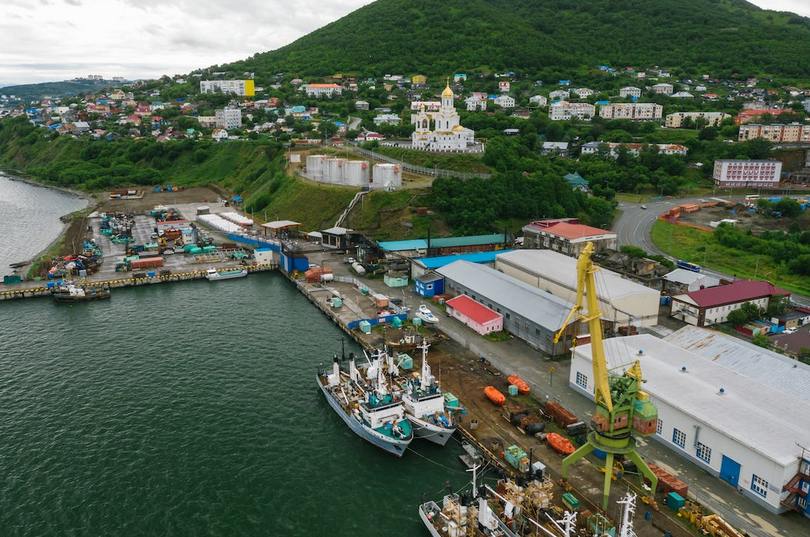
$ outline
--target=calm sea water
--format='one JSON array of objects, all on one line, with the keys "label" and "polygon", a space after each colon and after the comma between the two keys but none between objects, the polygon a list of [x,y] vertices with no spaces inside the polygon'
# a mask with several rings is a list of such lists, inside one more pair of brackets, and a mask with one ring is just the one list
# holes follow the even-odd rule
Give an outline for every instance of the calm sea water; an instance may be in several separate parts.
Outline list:
[{"label": "calm sea water", "polygon": [[211,283],[204,281],[114,291],[111,301],[76,305],[57,305],[44,298],[0,305],[0,536],[16,536],[348,536],[426,536],[415,508],[424,497],[438,497],[449,480],[456,489],[468,479],[456,458],[460,451],[455,441],[443,448],[416,441],[412,446],[426,459],[413,452],[398,460],[357,438],[330,409],[313,381],[316,368],[340,348],[341,333],[280,275],[265,273],[234,281]]},{"label": "calm sea water", "polygon": [[17,181],[10,180],[8,176],[0,172],[0,275],[12,273],[8,264],[27,260],[46,248],[52,241],[58,237],[63,227],[60,217],[83,208],[88,204],[85,200],[66,193]]}]

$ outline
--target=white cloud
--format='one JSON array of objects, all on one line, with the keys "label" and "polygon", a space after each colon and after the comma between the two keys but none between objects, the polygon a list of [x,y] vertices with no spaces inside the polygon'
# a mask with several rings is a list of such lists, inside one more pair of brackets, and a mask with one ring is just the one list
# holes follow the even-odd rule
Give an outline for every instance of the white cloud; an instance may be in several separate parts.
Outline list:
[{"label": "white cloud", "polygon": [[[134,78],[151,78],[166,74],[184,73],[197,68],[242,59],[255,53],[278,48],[366,4],[372,0],[242,0],[238,2],[225,0],[0,0],[0,85],[66,79],[81,75],[96,74]],[[792,11],[810,16],[810,0],[752,0],[763,8]]]}]

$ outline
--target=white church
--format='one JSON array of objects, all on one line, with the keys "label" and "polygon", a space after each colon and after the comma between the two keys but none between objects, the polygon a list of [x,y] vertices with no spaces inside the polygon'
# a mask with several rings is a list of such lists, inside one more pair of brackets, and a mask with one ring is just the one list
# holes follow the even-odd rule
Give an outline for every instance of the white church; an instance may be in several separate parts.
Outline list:
[{"label": "white church", "polygon": [[418,150],[440,152],[483,152],[483,146],[475,142],[475,132],[460,125],[460,119],[454,105],[454,93],[448,83],[441,96],[441,105],[437,111],[426,111],[424,106],[420,106],[419,111],[411,115],[411,123],[416,126],[412,136],[411,148]]}]

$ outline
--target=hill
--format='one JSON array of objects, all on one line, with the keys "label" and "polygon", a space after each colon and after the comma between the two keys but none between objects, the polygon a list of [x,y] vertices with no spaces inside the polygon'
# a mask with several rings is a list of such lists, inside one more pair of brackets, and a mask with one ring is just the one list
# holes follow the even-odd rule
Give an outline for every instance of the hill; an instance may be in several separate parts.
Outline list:
[{"label": "hill", "polygon": [[23,100],[32,99],[39,99],[45,97],[63,97],[72,96],[84,93],[97,91],[101,89],[115,85],[121,86],[122,82],[115,82],[111,80],[97,80],[76,79],[72,80],[8,86],[0,87],[0,94],[11,95]]},{"label": "hill", "polygon": [[786,77],[805,77],[810,70],[810,19],[791,14],[764,10],[742,0],[449,0],[378,0],[280,49],[217,68],[217,70],[254,71],[259,80],[278,72],[303,76],[324,76],[339,72],[382,75],[386,73],[443,75],[454,72],[517,70],[531,76],[570,76],[573,70],[606,64],[618,67],[629,65],[651,66],[656,65],[696,73],[705,70],[719,76],[768,74]]}]

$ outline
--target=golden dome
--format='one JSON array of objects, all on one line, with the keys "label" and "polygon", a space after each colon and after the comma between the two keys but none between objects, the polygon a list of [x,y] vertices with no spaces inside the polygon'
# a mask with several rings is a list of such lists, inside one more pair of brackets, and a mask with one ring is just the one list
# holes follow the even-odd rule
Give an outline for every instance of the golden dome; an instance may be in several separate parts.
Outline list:
[{"label": "golden dome", "polygon": [[446,87],[442,93],[442,98],[453,98],[454,94],[452,90],[449,85],[449,78],[448,78]]}]

